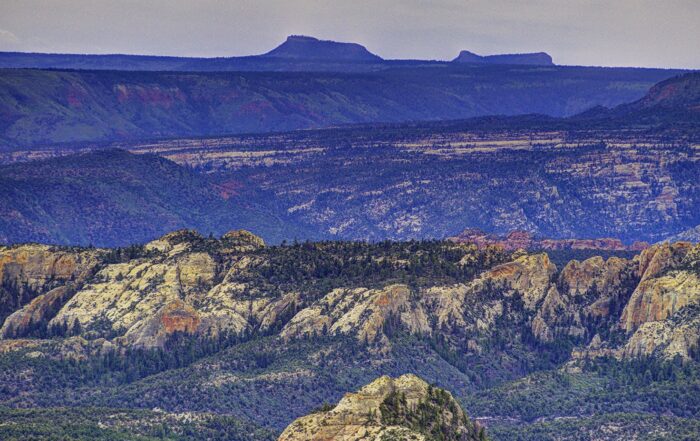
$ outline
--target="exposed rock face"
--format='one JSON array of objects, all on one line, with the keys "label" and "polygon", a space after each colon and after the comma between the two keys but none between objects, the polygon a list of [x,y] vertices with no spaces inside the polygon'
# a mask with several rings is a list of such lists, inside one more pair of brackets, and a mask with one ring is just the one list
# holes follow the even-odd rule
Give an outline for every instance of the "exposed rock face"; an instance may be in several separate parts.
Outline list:
[{"label": "exposed rock face", "polygon": [[635,242],[627,247],[618,239],[609,238],[587,239],[535,239],[531,233],[524,231],[512,231],[505,235],[490,234],[478,229],[466,229],[457,235],[448,239],[460,243],[473,243],[482,248],[489,246],[498,246],[508,250],[522,249],[527,250],[581,250],[640,251],[650,246],[645,242]]},{"label": "exposed rock face", "polygon": [[682,271],[676,271],[662,277],[644,280],[637,287],[623,313],[621,320],[621,325],[625,331],[632,332],[645,323],[655,321],[662,321],[670,317],[685,306],[700,302],[700,278],[695,274]]},{"label": "exposed rock face", "polygon": [[[74,251],[68,248],[54,247],[46,245],[29,244],[12,247],[0,247],[0,323],[13,311],[26,304],[35,297],[56,286],[71,281],[79,282],[91,275],[93,271],[100,262],[104,251],[98,250],[88,250]],[[35,313],[42,308],[36,304]]]},{"label": "exposed rock face", "polygon": [[[448,392],[430,387],[426,382],[414,375],[406,374],[395,379],[385,376],[381,377],[354,393],[347,393],[332,410],[314,413],[298,419],[288,426],[280,436],[278,441],[330,441],[381,440],[385,439],[400,440],[432,440],[439,434],[443,436],[438,439],[467,441],[478,439],[481,428],[470,421],[465,412]],[[419,411],[428,413],[430,420],[418,424],[416,416]]]},{"label": "exposed rock face", "polygon": [[629,260],[613,257],[606,260],[599,256],[587,259],[582,262],[575,260],[570,261],[562,271],[560,277],[561,285],[569,296],[583,295],[594,290],[609,296],[621,289],[623,284],[627,282],[627,278],[633,270],[633,263]]},{"label": "exposed rock face", "polygon": [[632,332],[645,322],[665,320],[686,305],[700,302],[700,280],[697,273],[683,268],[689,266],[692,262],[686,262],[686,257],[693,248],[690,243],[678,242],[680,243],[656,245],[644,252],[638,257],[641,280],[625,308],[621,318],[621,326],[627,332]]},{"label": "exposed rock face", "polygon": [[642,280],[649,279],[657,276],[668,269],[679,266],[683,261],[688,253],[693,247],[690,243],[684,242],[672,243],[674,244],[664,243],[652,247],[639,255],[638,259],[639,263],[639,270]]},{"label": "exposed rock face", "polygon": [[588,322],[607,323],[618,318],[638,280],[635,264],[630,260],[613,257],[606,260],[597,255],[582,262],[571,260],[562,271],[556,284],[551,285],[546,296],[533,321],[532,331],[536,337],[542,341],[551,342],[558,336],[584,337]]},{"label": "exposed rock face", "polygon": [[198,313],[191,305],[187,304],[180,300],[175,300],[162,307],[158,313],[150,319],[143,320],[131,327],[124,337],[131,345],[139,347],[156,347],[163,346],[168,336],[176,332],[188,334],[193,334],[197,331],[201,321]]},{"label": "exposed rock face", "polygon": [[241,298],[246,292],[246,286],[235,282],[236,273],[245,270],[251,259],[243,253],[263,246],[263,241],[250,233],[241,231],[228,233],[219,241],[212,242],[212,251],[200,250],[206,241],[195,232],[183,230],[169,234],[146,245],[145,250],[156,255],[106,266],[68,301],[50,322],[50,326],[63,326],[71,330],[77,322],[85,334],[93,338],[118,338],[117,342],[142,347],[162,346],[168,336],[175,332],[215,336],[222,332],[236,334],[249,330],[254,322],[261,329],[271,326],[294,303],[295,295],[291,293],[280,298],[253,297]]},{"label": "exposed rock face", "polygon": [[[33,245],[2,250],[2,271],[7,280],[20,280],[38,290],[35,298],[9,310],[0,332],[3,338],[21,338],[56,329],[90,340],[131,347],[163,347],[172,334],[184,334],[199,338],[270,332],[286,340],[325,335],[346,335],[381,350],[388,349],[396,331],[434,338],[454,349],[476,355],[493,347],[493,339],[550,342],[564,339],[593,350],[621,357],[648,355],[664,357],[690,357],[697,342],[698,306],[700,302],[700,247],[684,243],[654,245],[632,259],[592,257],[581,262],[572,260],[559,272],[546,253],[527,254],[523,251],[514,252],[507,263],[478,265],[483,270],[458,283],[415,288],[405,284],[372,282],[371,288],[354,285],[308,295],[300,285],[290,284],[282,290],[268,268],[274,256],[263,252],[264,242],[246,230],[227,233],[220,240],[203,237],[193,231],[175,231],[145,245],[142,252],[128,258],[106,259],[107,251],[91,250],[71,251]],[[477,254],[476,246],[452,245],[461,251],[472,250],[458,259],[458,267],[474,265],[477,257],[488,259],[488,253]],[[606,340],[612,333],[621,338],[615,345]]]},{"label": "exposed rock face", "polygon": [[700,246],[687,243],[666,244],[654,245],[635,258],[636,271],[640,280],[624,307],[616,327],[626,334],[627,340],[620,347],[612,347],[601,341],[592,342],[588,350],[574,353],[576,358],[580,357],[604,355],[620,358],[646,356],[669,358],[677,356],[684,358],[690,357],[693,350],[697,351],[700,319],[700,278],[698,270],[700,266]]},{"label": "exposed rock face", "polygon": [[[468,284],[430,287],[412,295],[408,287],[401,285],[388,286],[383,289],[337,289],[296,314],[280,334],[285,338],[299,338],[327,333],[352,335],[360,341],[389,343],[383,332],[388,322],[412,333],[442,336],[456,347],[465,347],[468,352],[481,352],[481,339],[487,339],[497,329],[499,319],[510,323],[523,322],[529,326],[533,335],[541,342],[552,342],[559,338],[573,338],[584,345],[597,338],[601,347],[606,345],[596,333],[613,333],[622,328],[631,338],[615,353],[625,357],[654,354],[664,357],[676,354],[687,357],[695,341],[691,330],[695,320],[693,313],[680,322],[666,322],[685,307],[700,304],[700,287],[697,274],[688,271],[672,269],[689,263],[682,257],[690,254],[686,245],[654,246],[633,260],[612,257],[606,260],[598,256],[581,262],[573,260],[555,277],[557,271],[546,254],[524,255],[484,272]],[[522,301],[522,311],[506,305],[509,298]]]},{"label": "exposed rock face", "polygon": [[507,286],[520,294],[527,309],[534,309],[535,305],[544,297],[548,290],[550,282],[553,276],[556,272],[556,266],[551,262],[547,254],[543,254],[528,255],[522,256],[511,262],[498,266],[485,274],[481,281]]},{"label": "exposed rock face", "polygon": [[387,339],[382,330],[386,321],[393,315],[412,333],[429,333],[430,329],[426,315],[421,306],[410,300],[410,289],[404,285],[392,285],[380,290],[370,290],[359,288],[351,290],[337,289],[332,291],[317,303],[301,311],[286,325],[281,334],[285,338],[327,334],[352,334],[360,341],[373,342],[379,339]]},{"label": "exposed rock face", "polygon": [[[556,269],[545,254],[523,256],[485,272],[468,284],[435,287],[413,292],[405,285],[390,285],[380,289],[337,289],[298,312],[282,330],[281,337],[288,339],[327,334],[341,334],[354,336],[360,342],[378,343],[383,346],[389,342],[384,332],[386,326],[393,328],[400,327],[409,333],[423,335],[445,334],[448,329],[450,335],[460,335],[489,336],[494,329],[496,321],[505,312],[504,302],[509,298],[519,299],[526,309],[533,310],[544,296]],[[470,350],[479,351],[478,342],[472,341]]]},{"label": "exposed rock face", "polygon": [[696,304],[678,312],[671,319],[662,321],[651,321],[643,323],[632,335],[617,355],[626,358],[634,358],[642,356],[652,356],[669,359],[678,356],[685,359],[690,358],[692,349],[697,351],[700,341],[700,308]]},{"label": "exposed rock face", "polygon": [[250,251],[259,248],[264,247],[265,243],[263,239],[246,230],[232,230],[222,236],[221,239],[227,246],[228,251],[234,250],[239,251]]},{"label": "exposed rock face", "polygon": [[4,338],[11,338],[18,335],[31,332],[32,327],[53,316],[75,291],[71,288],[66,286],[60,286],[41,295],[35,298],[21,309],[16,311],[6,318],[0,329],[0,336]]},{"label": "exposed rock face", "polygon": [[13,247],[0,247],[0,280],[11,280],[27,285],[32,288],[38,290],[43,288],[47,282],[53,279],[66,280],[85,277],[98,262],[99,251],[85,251],[75,252],[65,248],[34,244],[30,244]]}]

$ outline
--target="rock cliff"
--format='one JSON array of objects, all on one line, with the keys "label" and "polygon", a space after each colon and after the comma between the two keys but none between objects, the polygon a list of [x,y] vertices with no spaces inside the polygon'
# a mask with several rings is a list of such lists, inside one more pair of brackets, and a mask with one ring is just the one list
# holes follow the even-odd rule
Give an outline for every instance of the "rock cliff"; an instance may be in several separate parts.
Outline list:
[{"label": "rock cliff", "polygon": [[[105,250],[83,249],[76,249],[35,244],[29,244],[10,247],[0,247],[0,323],[12,312],[25,305],[37,296],[46,292],[52,288],[68,283],[80,283],[91,275],[104,256]],[[42,303],[35,304],[33,308],[40,308]]]},{"label": "rock cliff", "polygon": [[163,345],[168,336],[176,332],[204,336],[233,335],[264,329],[274,324],[278,315],[282,314],[293,303],[294,293],[277,298],[253,295],[246,285],[235,282],[236,277],[257,259],[247,253],[264,246],[262,240],[248,232],[238,231],[225,234],[220,240],[203,238],[195,232],[183,230],[166,235],[145,245],[148,256],[105,266],[81,289],[72,297],[51,321],[49,326],[71,329],[78,325],[84,334],[94,338],[116,338],[116,342],[141,347],[155,347]]},{"label": "rock cliff", "polygon": [[[576,346],[575,356],[611,355],[618,357],[658,356],[691,358],[698,344],[697,324],[700,319],[700,246],[683,243],[653,245],[631,259],[594,257],[581,261],[571,260],[559,271],[546,253],[530,254],[520,251],[495,259],[494,249],[482,250],[470,245],[446,243],[456,255],[451,272],[465,274],[452,283],[436,279],[421,285],[407,275],[410,261],[420,262],[421,254],[382,257],[370,276],[393,267],[386,277],[370,280],[339,275],[323,261],[332,258],[310,244],[305,258],[289,255],[281,266],[280,258],[292,248],[266,248],[261,239],[246,231],[233,231],[217,239],[205,238],[193,231],[181,230],[166,235],[125,256],[109,250],[53,248],[34,244],[0,250],[0,266],[7,298],[8,286],[23,286],[33,294],[24,298],[21,290],[15,290],[0,331],[3,339],[49,336],[77,336],[92,341],[107,341],[111,347],[163,348],[172,336],[182,334],[200,338],[222,338],[270,334],[287,342],[323,336],[345,336],[383,352],[392,347],[392,336],[402,332],[439,342],[447,350],[467,354],[482,354],[503,343],[532,345],[567,342]],[[372,264],[374,256],[347,255],[344,265],[353,272]],[[315,259],[322,266],[311,271],[323,288],[310,288],[307,264]],[[447,265],[446,256],[424,260],[438,267]]]},{"label": "rock cliff", "polygon": [[411,301],[411,291],[406,285],[390,285],[383,289],[373,290],[358,288],[352,290],[338,289],[332,291],[318,302],[296,314],[281,332],[282,338],[328,334],[349,334],[354,336],[361,342],[387,341],[382,329],[387,321],[394,316],[411,333],[430,333],[427,316],[421,306]]}]

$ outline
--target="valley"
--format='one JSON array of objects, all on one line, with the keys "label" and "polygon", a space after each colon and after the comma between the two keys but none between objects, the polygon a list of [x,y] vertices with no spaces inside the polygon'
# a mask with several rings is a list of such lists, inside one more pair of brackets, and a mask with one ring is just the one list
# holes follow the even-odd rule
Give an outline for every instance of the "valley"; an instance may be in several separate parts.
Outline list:
[{"label": "valley", "polygon": [[[541,441],[696,440],[700,428],[700,72],[680,69],[559,65],[551,36],[534,44],[472,45],[449,39],[441,60],[386,59],[362,45],[291,34],[281,45],[247,56],[176,56],[74,53],[0,52],[0,439],[11,441],[273,441]],[[6,30],[0,17],[0,46],[26,43]],[[200,37],[181,23],[170,39]],[[432,34],[421,24],[404,37],[406,41]],[[508,20],[486,33],[513,31]],[[276,39],[290,28],[273,20]],[[242,23],[236,15],[224,28],[237,31]],[[448,8],[436,5],[421,21]],[[585,21],[566,28],[578,34]]]},{"label": "valley", "polygon": [[11,151],[57,144],[78,144],[171,137],[208,136],[318,128],[345,124],[457,119],[488,115],[544,114],[554,116],[570,116],[597,106],[611,107],[638,99],[654,84],[682,73],[677,70],[625,69],[553,66],[471,65],[452,64],[444,66],[400,67],[365,73],[325,72],[160,72],[44,70],[4,69],[0,71],[0,148]]},{"label": "valley", "polygon": [[[700,225],[698,163],[699,141],[678,134],[637,130],[540,130],[475,130],[466,123],[456,123],[449,129],[439,126],[382,126],[218,138],[192,138],[91,147],[73,156],[59,157],[76,151],[56,149],[5,155],[8,164],[0,168],[0,178],[7,184],[0,197],[12,211],[0,225],[0,238],[9,243],[27,241],[123,246],[153,238],[175,228],[196,228],[206,233],[222,234],[234,226],[255,230],[272,243],[298,238],[366,240],[431,238],[447,238],[473,227],[499,235],[521,229],[540,239],[615,239],[630,247],[635,241],[658,242]],[[141,187],[137,200],[157,198],[158,210],[147,210],[152,219],[164,219],[141,227],[146,201],[125,206],[124,193],[134,196],[132,186]],[[102,187],[83,187],[75,178],[82,175],[87,179],[115,177]],[[64,212],[76,213],[82,227],[62,226],[57,216]],[[60,169],[50,178],[54,185],[45,191],[44,168]],[[67,193],[86,191],[94,200],[66,198]],[[112,171],[118,164],[124,171],[115,175]],[[126,149],[132,153],[118,152],[112,148]],[[27,158],[45,158],[29,163]]]},{"label": "valley", "polygon": [[325,129],[260,134],[65,145],[5,151],[0,157],[1,202],[0,242],[11,243],[33,241],[63,244],[122,246],[150,240],[173,229],[192,228],[218,236],[233,228],[249,228],[273,243],[298,239],[372,240],[398,240],[452,237],[469,228],[499,235],[525,230],[537,240],[619,241],[618,247],[633,247],[634,242],[653,243],[690,233],[700,224],[697,126],[700,83],[698,74],[688,74],[659,83],[640,100],[611,109],[597,109],[565,119],[540,116],[489,117],[439,122],[355,125]]},{"label": "valley", "polygon": [[[469,415],[484,424],[491,439],[508,439],[512,432],[557,434],[572,423],[592,427],[604,421],[631,435],[641,427],[666,430],[673,421],[674,433],[693,430],[697,415],[699,306],[698,247],[687,243],[655,245],[631,257],[590,257],[557,265],[557,251],[534,253],[437,241],[387,242],[318,242],[269,246],[249,232],[233,231],[216,240],[190,231],[177,231],[142,246],[119,249],[73,248],[25,245],[0,248],[4,323],[0,332],[0,401],[11,408],[95,407],[102,409],[163,409],[162,419],[188,411],[209,415],[231,415],[241,424],[261,425],[259,439],[266,439],[264,429],[278,433],[296,418],[383,375],[398,376],[409,372],[452,392]],[[21,418],[19,411],[7,410],[11,418]],[[174,438],[181,426],[173,422]],[[147,422],[144,435],[154,428]],[[509,396],[507,406],[499,396]]]}]

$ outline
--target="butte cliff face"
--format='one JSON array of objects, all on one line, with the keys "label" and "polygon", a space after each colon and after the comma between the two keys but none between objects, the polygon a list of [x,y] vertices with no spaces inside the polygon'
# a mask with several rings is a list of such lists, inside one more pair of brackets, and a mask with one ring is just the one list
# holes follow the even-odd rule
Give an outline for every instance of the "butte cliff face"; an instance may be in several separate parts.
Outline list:
[{"label": "butte cliff face", "polygon": [[433,387],[415,375],[407,374],[394,379],[387,376],[380,377],[355,393],[347,393],[334,408],[319,411],[298,419],[288,426],[280,436],[278,441],[339,441],[372,440],[418,440],[425,441],[435,439],[455,441],[486,440],[485,434],[482,428],[471,421],[449,392]]}]

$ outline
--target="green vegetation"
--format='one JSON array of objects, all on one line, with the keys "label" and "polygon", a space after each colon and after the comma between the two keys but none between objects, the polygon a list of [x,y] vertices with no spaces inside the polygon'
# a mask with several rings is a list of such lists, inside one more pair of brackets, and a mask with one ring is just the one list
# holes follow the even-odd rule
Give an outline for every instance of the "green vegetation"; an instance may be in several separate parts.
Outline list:
[{"label": "green vegetation", "polygon": [[119,150],[105,150],[93,153],[0,167],[0,243],[4,237],[13,237],[12,242],[36,242],[78,245],[121,246],[144,242],[179,228],[195,228],[204,233],[222,234],[236,226],[263,232],[266,237],[280,240],[295,229],[291,228],[281,235],[284,222],[261,215],[258,207],[243,207],[236,202],[222,199],[209,178],[165,159],[150,155],[135,155]]},{"label": "green vegetation", "polygon": [[[465,439],[477,431],[457,403],[452,398],[449,393],[443,390],[430,387],[428,391],[428,396],[415,406],[409,406],[405,394],[396,392],[389,394],[380,406],[379,411],[382,424],[389,426],[398,426],[407,427],[426,436],[435,441]],[[482,435],[481,439],[485,439],[481,431]]]},{"label": "green vegetation", "polygon": [[404,242],[384,241],[376,243],[327,241],[286,244],[260,249],[255,253],[265,258],[260,265],[251,267],[248,272],[237,274],[235,280],[261,287],[261,291],[281,293],[299,289],[304,299],[315,299],[337,287],[360,286],[371,288],[378,288],[394,283],[403,283],[413,287],[420,287],[467,282],[486,269],[507,261],[511,254],[493,247],[479,252],[467,246],[434,240]]},{"label": "green vegetation", "polygon": [[208,414],[170,414],[166,412],[124,409],[93,408],[89,407],[68,408],[14,409],[0,407],[0,439],[7,441],[57,441],[61,440],[82,441],[154,441],[159,440],[176,441],[271,441],[275,439],[273,432],[228,416]]},{"label": "green vegetation", "polygon": [[[573,425],[580,417],[583,425],[615,413],[635,413],[648,416],[649,427],[660,421],[651,415],[674,415],[684,428],[700,417],[700,371],[696,363],[661,363],[650,360],[626,363],[607,360],[582,365],[583,372],[568,372],[553,368],[523,376],[523,368],[514,366],[508,351],[494,351],[479,357],[463,358],[463,373],[419,339],[399,332],[394,336],[391,353],[379,358],[350,337],[320,337],[283,343],[273,337],[256,338],[230,347],[176,369],[170,368],[157,374],[149,374],[137,365],[151,361],[131,356],[110,367],[102,362],[76,362],[27,357],[25,353],[0,354],[0,401],[10,406],[92,406],[116,408],[161,408],[170,413],[191,411],[233,415],[279,431],[295,418],[308,413],[325,403],[338,401],[346,392],[354,390],[381,375],[397,376],[404,373],[414,373],[453,393],[473,418],[486,417],[490,439],[505,440],[518,428],[524,428],[525,433],[538,425],[537,421],[569,421]],[[395,403],[387,403],[387,419],[397,415]],[[124,368],[142,375],[125,375]],[[491,384],[484,384],[483,378],[492,378]],[[420,420],[419,414],[410,419]]]},{"label": "green vegetation", "polygon": [[[69,438],[124,439],[130,434],[143,439],[236,439],[236,434],[259,428],[261,439],[280,431],[300,415],[326,410],[343,396],[382,375],[398,376],[410,372],[452,393],[473,420],[485,422],[489,439],[507,440],[521,427],[524,439],[555,437],[577,426],[594,432],[596,422],[632,433],[637,420],[640,427],[684,437],[693,432],[700,413],[700,374],[696,349],[688,360],[642,359],[624,362],[608,359],[571,361],[572,349],[587,345],[593,336],[614,328],[622,311],[612,298],[607,320],[582,321],[582,335],[572,337],[563,333],[547,344],[536,339],[531,326],[536,310],[527,308],[521,295],[508,295],[510,287],[492,278],[479,278],[478,289],[466,292],[454,319],[438,328],[436,316],[429,317],[432,335],[409,331],[398,310],[387,314],[377,338],[364,340],[353,334],[323,332],[286,340],[278,332],[300,310],[314,305],[333,288],[380,288],[393,283],[406,283],[411,289],[408,300],[417,302],[431,288],[468,284],[483,272],[512,259],[513,255],[493,247],[480,250],[473,246],[446,241],[308,242],[233,250],[237,245],[256,244],[255,238],[218,239],[180,231],[165,238],[174,243],[186,242],[192,253],[207,252],[218,266],[214,279],[246,288],[235,295],[245,300],[273,299],[290,292],[299,293],[295,304],[276,318],[275,326],[266,329],[251,320],[250,330],[239,335],[202,333],[196,337],[175,331],[157,350],[128,347],[116,349],[80,329],[47,329],[40,335],[31,330],[28,341],[2,341],[3,349],[17,343],[17,348],[0,351],[0,404],[13,424],[0,427],[0,434],[10,439],[51,439],[46,421],[53,418],[60,422],[59,433]],[[444,392],[434,390],[426,402],[409,406],[403,396],[394,394],[385,402],[378,417],[386,425],[399,421],[436,439],[449,439],[462,421]],[[101,251],[101,258],[110,263],[149,258],[159,262],[165,255],[136,246]],[[468,326],[485,312],[498,311],[492,322],[482,329]],[[112,340],[118,335],[107,318],[89,329],[104,327],[104,336]],[[623,269],[617,276],[621,299],[629,294]],[[604,295],[593,287],[574,302],[579,306],[590,296]],[[696,305],[681,309],[674,317],[696,316]],[[235,271],[229,271],[232,262],[243,262]],[[181,414],[203,415],[191,421]],[[95,414],[92,419],[82,417],[80,411]],[[464,318],[468,322],[454,327],[453,322]],[[199,288],[186,294],[199,297]],[[685,269],[691,260],[677,263]]]},{"label": "green vegetation", "polygon": [[572,373],[556,370],[535,373],[519,379],[473,393],[463,398],[463,405],[472,415],[492,417],[498,419],[514,418],[521,421],[532,422],[542,418],[563,417],[571,418],[590,415],[598,415],[617,412],[639,412],[658,415],[666,413],[685,418],[700,418],[700,369],[697,363],[678,364],[671,362],[660,363],[649,359],[623,363],[611,360],[598,360],[584,364],[582,373]]},{"label": "green vegetation", "polygon": [[514,425],[507,422],[500,424],[496,422],[488,426],[488,433],[493,440],[543,441],[588,441],[592,439],[603,441],[612,441],[623,440],[656,441],[668,440],[679,441],[695,441],[700,431],[700,420],[693,418],[685,418],[633,413],[612,413],[601,415],[562,418],[522,425]]}]

